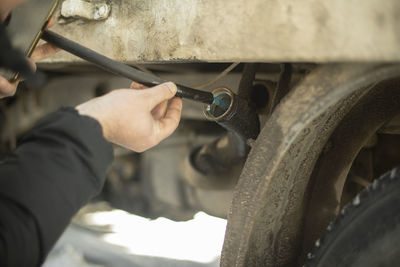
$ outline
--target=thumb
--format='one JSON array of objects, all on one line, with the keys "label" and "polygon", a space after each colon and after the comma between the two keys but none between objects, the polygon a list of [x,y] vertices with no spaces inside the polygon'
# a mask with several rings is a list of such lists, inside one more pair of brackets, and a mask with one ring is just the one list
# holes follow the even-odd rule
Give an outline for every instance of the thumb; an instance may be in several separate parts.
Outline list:
[{"label": "thumb", "polygon": [[177,88],[175,84],[171,82],[167,82],[145,90],[145,92],[149,94],[149,104],[151,105],[150,109],[154,107],[163,101],[171,99],[176,93],[177,92]]}]

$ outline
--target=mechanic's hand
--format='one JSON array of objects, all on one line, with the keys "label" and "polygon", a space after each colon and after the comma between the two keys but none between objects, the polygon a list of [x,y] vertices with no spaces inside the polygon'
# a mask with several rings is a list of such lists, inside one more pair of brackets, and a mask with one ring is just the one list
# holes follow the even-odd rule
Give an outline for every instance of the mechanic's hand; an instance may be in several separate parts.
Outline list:
[{"label": "mechanic's hand", "polygon": [[[44,43],[44,44],[37,46],[34,50],[30,58],[27,58],[27,59],[33,70],[36,70],[36,66],[35,62],[39,61],[48,57],[54,54],[60,50],[59,48],[53,45],[48,43]],[[6,97],[8,96],[12,96],[15,94],[19,81],[18,81],[11,83],[6,79],[4,77],[0,76],[0,98]],[[46,28],[48,28],[54,25],[54,19],[52,18],[49,22]]]},{"label": "mechanic's hand", "polygon": [[[135,89],[143,89],[143,90],[121,89],[115,90],[101,97],[95,98],[76,107],[80,114],[92,117],[99,121],[103,129],[103,135],[109,141],[137,152],[142,152],[156,145],[161,141],[173,133],[179,124],[182,107],[182,99],[174,97],[177,89],[175,84],[168,82],[145,90],[144,86],[134,83],[131,86]],[[168,107],[168,99],[171,99]]]}]

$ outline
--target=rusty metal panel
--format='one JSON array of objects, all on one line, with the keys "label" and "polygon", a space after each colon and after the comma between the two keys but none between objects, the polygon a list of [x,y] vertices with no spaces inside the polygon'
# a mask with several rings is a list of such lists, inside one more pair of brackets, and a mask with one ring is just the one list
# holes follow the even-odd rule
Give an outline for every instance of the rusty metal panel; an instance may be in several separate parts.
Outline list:
[{"label": "rusty metal panel", "polygon": [[[297,61],[327,62],[348,61],[400,61],[400,0],[366,0],[362,1],[350,0],[323,1],[317,0],[254,0],[250,1],[232,0],[113,0],[109,17],[101,21],[74,19],[63,19],[58,10],[57,21],[65,23],[54,26],[54,30],[99,52],[118,60],[128,62],[177,61],[210,61],[217,62],[232,61],[249,62],[253,61],[268,62]],[[63,52],[45,62],[73,62],[77,59]]]}]

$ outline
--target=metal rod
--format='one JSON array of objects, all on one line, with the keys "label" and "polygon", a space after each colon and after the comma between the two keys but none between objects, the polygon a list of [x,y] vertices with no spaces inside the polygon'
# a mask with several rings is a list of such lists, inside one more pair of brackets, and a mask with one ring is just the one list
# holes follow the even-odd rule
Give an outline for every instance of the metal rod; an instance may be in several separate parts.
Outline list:
[{"label": "metal rod", "polygon": [[[104,69],[110,72],[127,78],[147,86],[154,86],[166,82],[166,80],[161,79],[150,74],[145,73],[125,64],[111,59],[66,38],[58,34],[48,30],[44,30],[41,37],[44,40],[55,45],[60,48],[66,51],[90,62],[95,64]],[[211,104],[214,98],[212,93],[191,88],[177,84],[178,91],[175,96],[189,99],[200,102]]]}]

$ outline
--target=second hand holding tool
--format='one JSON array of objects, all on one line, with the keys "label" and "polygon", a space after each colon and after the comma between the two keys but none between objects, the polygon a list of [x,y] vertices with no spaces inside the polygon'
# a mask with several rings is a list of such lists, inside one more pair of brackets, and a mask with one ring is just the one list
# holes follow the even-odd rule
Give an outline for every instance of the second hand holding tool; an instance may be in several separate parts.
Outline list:
[{"label": "second hand holding tool", "polygon": [[[44,30],[41,37],[44,40],[70,53],[97,65],[102,68],[110,72],[127,78],[147,86],[153,86],[158,85],[167,81],[136,69],[130,66],[111,59],[94,51],[68,39],[67,39],[60,35],[48,30]],[[212,93],[195,89],[177,84],[177,91],[176,96],[208,104],[212,104],[214,101],[214,97]],[[222,101],[218,101],[217,105],[226,108],[224,103],[219,103]]]}]

